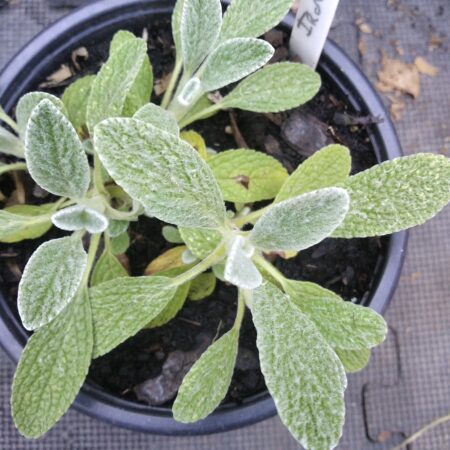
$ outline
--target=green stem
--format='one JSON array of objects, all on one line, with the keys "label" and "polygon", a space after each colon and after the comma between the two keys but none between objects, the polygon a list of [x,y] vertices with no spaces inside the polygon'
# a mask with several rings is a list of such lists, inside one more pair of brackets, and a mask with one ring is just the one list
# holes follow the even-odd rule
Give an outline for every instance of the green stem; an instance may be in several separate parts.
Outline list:
[{"label": "green stem", "polygon": [[391,450],[400,450],[404,448],[415,441],[424,434],[437,426],[450,421],[450,413],[449,415],[443,416],[433,421],[422,428],[413,434],[400,444],[392,448]]},{"label": "green stem", "polygon": [[275,279],[275,280],[279,282],[283,289],[286,283],[286,279],[284,275],[268,261],[261,255],[254,255],[253,259],[257,265],[258,265]]},{"label": "green stem", "polygon": [[0,175],[1,175],[10,171],[21,170],[28,171],[26,163],[19,162],[17,163],[9,164],[1,166],[0,167]]},{"label": "green stem", "polygon": [[131,211],[126,212],[124,211],[120,211],[112,207],[109,203],[105,197],[101,196],[102,201],[107,211],[108,215],[111,219],[122,220],[126,220],[131,221],[136,219],[137,215],[139,215],[141,207],[137,205],[134,205]]},{"label": "green stem", "polygon": [[167,107],[171,99],[173,91],[175,87],[179,77],[182,67],[182,59],[180,58],[176,60],[175,66],[170,79],[169,84],[164,95],[161,103],[161,107],[167,109]]},{"label": "green stem", "polygon": [[179,286],[191,280],[211,267],[217,263],[223,258],[225,251],[225,247],[223,242],[218,245],[214,251],[199,263],[187,271],[179,275],[171,280],[173,285]]},{"label": "green stem", "polygon": [[19,133],[19,129],[15,121],[9,117],[3,109],[3,108],[0,107],[0,120],[3,121],[13,129],[17,134]]},{"label": "green stem", "polygon": [[245,311],[245,301],[243,292],[239,289],[237,308],[236,316],[235,321],[233,327],[236,331],[239,331],[241,326]]},{"label": "green stem", "polygon": [[266,212],[267,212],[272,205],[269,205],[265,207],[254,211],[244,216],[240,216],[236,217],[232,220],[232,223],[236,226],[241,227],[249,223],[251,223],[260,217]]},{"label": "green stem", "polygon": [[83,282],[86,286],[89,279],[89,277],[97,252],[100,240],[102,233],[97,233],[99,234],[95,234],[91,235],[91,238],[89,246],[87,261],[86,268],[83,277]]},{"label": "green stem", "polygon": [[182,129],[189,125],[197,120],[199,120],[210,114],[220,110],[221,108],[221,103],[219,102],[204,109],[200,111],[196,114],[190,116],[186,119],[185,120],[181,120],[179,124],[180,129]]}]

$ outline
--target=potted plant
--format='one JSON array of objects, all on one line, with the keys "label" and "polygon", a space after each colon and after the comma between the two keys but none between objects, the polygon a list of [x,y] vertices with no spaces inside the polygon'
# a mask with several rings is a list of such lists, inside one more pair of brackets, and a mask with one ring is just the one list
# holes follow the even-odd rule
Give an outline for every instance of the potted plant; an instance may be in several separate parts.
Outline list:
[{"label": "potted plant", "polygon": [[[13,242],[42,236],[52,224],[73,234],[43,243],[29,260],[19,286],[18,309],[25,328],[35,331],[23,353],[13,384],[13,414],[19,430],[28,437],[39,437],[68,409],[84,380],[92,357],[103,355],[146,326],[155,327],[167,322],[178,312],[194,283],[206,292],[216,277],[239,288],[236,316],[228,330],[208,347],[185,377],[174,404],[175,420],[188,423],[202,419],[216,408],[226,394],[233,371],[245,307],[249,308],[257,330],[262,371],[281,418],[296,438],[307,448],[333,448],[340,436],[344,412],[345,369],[355,371],[367,364],[370,348],[383,340],[387,329],[382,318],[372,310],[356,305],[317,285],[284,276],[271,262],[275,258],[288,258],[330,236],[348,238],[387,234],[422,223],[442,208],[449,200],[449,163],[446,157],[424,154],[389,161],[350,177],[350,152],[341,145],[325,146],[288,175],[273,158],[245,149],[222,152],[210,157],[197,134],[179,134],[180,128],[217,111],[234,107],[268,114],[292,108],[310,99],[319,89],[319,76],[301,64],[285,62],[262,67],[272,55],[271,46],[256,37],[280,21],[291,2],[269,1],[263,4],[275,15],[263,14],[241,27],[248,3],[235,1],[223,18],[218,1],[185,1],[176,5],[173,17],[174,40],[178,51],[173,74],[160,107],[149,102],[152,74],[145,43],[128,32],[118,32],[111,43],[109,59],[95,77],[81,78],[69,87],[61,98],[37,91],[23,96],[16,107],[16,123],[4,113],[3,118],[19,135],[3,130],[6,151],[25,158],[27,164],[2,169],[26,169],[39,186],[57,197],[50,203],[38,206],[21,205],[2,211],[2,242]],[[111,240],[123,235],[140,214],[155,217],[169,224],[162,233],[171,242],[183,241],[187,248],[178,248],[176,264],[164,253],[154,264],[150,276],[129,277],[114,254]],[[247,77],[223,96],[204,95]],[[262,167],[271,175],[262,181],[253,174]],[[260,208],[247,206],[258,201],[270,202]],[[96,260],[101,239],[105,248]],[[233,175],[233,183],[229,184],[223,174]],[[224,199],[235,204],[226,210]],[[30,389],[30,383],[38,383],[39,389]]]}]

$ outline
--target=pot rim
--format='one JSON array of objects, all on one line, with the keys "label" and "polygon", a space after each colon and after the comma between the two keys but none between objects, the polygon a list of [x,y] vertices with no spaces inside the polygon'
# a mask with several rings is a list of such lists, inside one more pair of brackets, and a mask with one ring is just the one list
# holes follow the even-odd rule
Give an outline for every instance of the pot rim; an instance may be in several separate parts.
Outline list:
[{"label": "pot rim", "polygon": [[[100,0],[80,8],[62,18],[45,29],[20,50],[10,61],[0,73],[0,101],[7,111],[12,109],[20,95],[30,89],[35,79],[44,73],[49,65],[56,66],[61,57],[98,33],[104,34],[135,22],[141,16],[166,15],[172,11],[174,2],[169,0]],[[275,404],[267,391],[248,398],[240,405],[228,404],[221,406],[204,420],[191,424],[182,424],[174,420],[170,408],[152,407],[124,400],[102,391],[88,380],[83,386],[73,405],[78,411],[118,426],[138,431],[169,435],[196,435],[227,431],[255,423],[276,415]],[[402,150],[392,122],[379,96],[366,77],[347,55],[332,40],[327,40],[319,65],[319,71],[333,82],[356,111],[384,118],[383,122],[373,125],[370,136],[378,161],[402,156]],[[406,230],[389,236],[382,263],[378,270],[378,277],[372,289],[373,294],[365,303],[381,314],[386,308],[396,288],[404,260],[408,234]],[[0,292],[0,344],[12,360],[17,363],[26,340],[26,334],[8,306],[4,297]],[[295,18],[289,14],[280,25],[291,29]]]}]

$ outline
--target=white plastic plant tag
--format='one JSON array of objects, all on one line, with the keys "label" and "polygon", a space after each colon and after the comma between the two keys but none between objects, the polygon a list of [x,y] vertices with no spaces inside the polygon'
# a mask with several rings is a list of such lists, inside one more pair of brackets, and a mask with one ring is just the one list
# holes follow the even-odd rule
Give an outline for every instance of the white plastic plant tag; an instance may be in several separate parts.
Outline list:
[{"label": "white plastic plant tag", "polygon": [[321,54],[339,2],[339,0],[300,0],[299,6],[290,40],[290,49],[292,53],[300,58],[302,62],[315,69],[318,63]]}]

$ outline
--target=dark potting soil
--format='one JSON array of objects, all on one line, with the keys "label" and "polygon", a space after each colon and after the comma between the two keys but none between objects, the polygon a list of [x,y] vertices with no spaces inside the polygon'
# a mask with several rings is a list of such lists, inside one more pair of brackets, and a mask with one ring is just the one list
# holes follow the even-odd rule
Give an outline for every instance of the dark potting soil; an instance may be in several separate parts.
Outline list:
[{"label": "dark potting soil", "polygon": [[[236,310],[236,288],[219,282],[211,297],[196,302],[188,301],[175,319],[160,328],[143,330],[108,354],[92,362],[88,379],[106,391],[132,401],[144,400],[149,392],[155,403],[170,405],[181,379],[179,373],[184,373],[209,343],[232,327]],[[221,112],[212,118],[189,126],[201,133],[209,147],[218,151],[246,146],[269,154],[281,161],[290,172],[316,150],[330,143],[340,143],[350,148],[353,161],[352,173],[369,168],[377,162],[368,135],[373,118],[357,116],[325,79],[318,95],[306,105],[291,111],[278,114],[257,114],[243,111]],[[377,276],[378,265],[382,257],[385,244],[383,239],[372,238],[368,239],[328,239],[289,260],[279,258],[274,262],[282,272],[291,278],[315,282],[332,290],[348,300],[356,298],[360,303],[365,301]],[[266,388],[260,371],[256,343],[256,333],[248,310],[242,324],[238,359],[230,388],[225,401],[239,403]],[[132,275],[142,275],[149,262],[171,246],[161,236],[162,224],[157,220],[143,217],[131,226],[131,245],[122,260]],[[53,228],[41,239],[13,244],[0,244],[0,274],[4,291],[13,311],[17,314],[17,287],[24,267],[31,254],[44,241],[64,234]],[[147,28],[149,53],[153,66],[156,81],[172,71],[174,53],[169,20],[159,20]],[[109,40],[88,47],[89,56],[88,60],[66,61],[75,76],[50,88],[43,89],[37,84],[34,89],[46,90],[56,95],[61,95],[65,86],[79,76],[97,72],[101,64],[107,58],[109,45]],[[27,174],[19,174],[27,203],[38,204],[51,201],[52,196],[38,188]],[[283,31],[273,30],[265,36],[276,48],[274,62],[287,58],[287,36]],[[0,191],[8,198],[12,195],[14,187],[13,179],[5,175],[0,181]],[[166,392],[174,391],[170,398],[161,397],[159,388],[163,384]],[[154,94],[153,101],[158,102],[159,98]],[[134,30],[140,36],[142,29]]]}]

